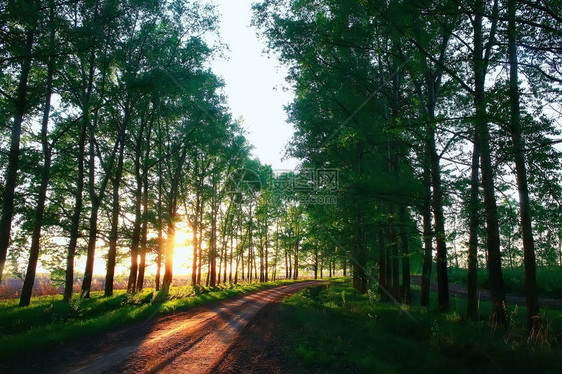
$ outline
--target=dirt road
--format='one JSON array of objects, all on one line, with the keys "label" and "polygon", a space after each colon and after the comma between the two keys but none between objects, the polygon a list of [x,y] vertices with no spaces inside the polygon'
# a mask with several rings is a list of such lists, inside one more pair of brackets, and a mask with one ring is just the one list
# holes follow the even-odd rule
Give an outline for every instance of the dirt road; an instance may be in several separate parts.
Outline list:
[{"label": "dirt road", "polygon": [[[508,305],[513,305],[526,306],[526,299],[524,295],[512,292],[506,292],[506,301]],[[540,298],[539,301],[540,307],[544,309],[562,309],[562,300],[558,299],[544,298]],[[467,290],[465,285],[462,285],[453,283],[449,283],[449,291],[451,295],[462,297],[467,297]],[[492,300],[491,295],[489,290],[485,290],[479,289],[478,294],[479,300],[488,301]],[[414,284],[421,285],[421,276],[417,275],[413,275],[412,278]],[[431,282],[431,291],[437,291],[437,285],[435,282]]]},{"label": "dirt road", "polygon": [[213,371],[230,347],[236,342],[241,331],[261,309],[270,303],[277,302],[287,295],[309,286],[316,285],[320,282],[306,282],[276,287],[217,303],[212,306],[199,308],[189,311],[155,319],[149,326],[142,326],[136,331],[126,330],[107,337],[102,344],[102,351],[90,354],[81,358],[77,363],[55,369],[56,372],[75,373],[207,373]]},{"label": "dirt road", "polygon": [[[85,337],[67,344],[62,344],[35,351],[24,352],[22,356],[0,363],[0,373],[159,373],[230,373],[245,372],[256,351],[267,350],[276,353],[280,344],[273,333],[277,320],[277,303],[284,297],[305,288],[326,283],[317,281],[306,281],[272,288],[215,302],[186,311],[153,318],[109,332],[102,332],[94,337]],[[263,355],[259,365],[252,366],[262,368],[261,372],[280,372],[279,368],[284,365],[284,360],[264,360]],[[255,340],[256,327],[260,330]]]}]

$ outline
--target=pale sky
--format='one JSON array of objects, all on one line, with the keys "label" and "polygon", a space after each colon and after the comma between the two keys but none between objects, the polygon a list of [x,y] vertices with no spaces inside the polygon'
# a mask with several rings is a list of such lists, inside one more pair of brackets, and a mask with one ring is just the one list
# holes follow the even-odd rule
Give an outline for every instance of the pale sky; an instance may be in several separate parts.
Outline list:
[{"label": "pale sky", "polygon": [[286,114],[283,107],[291,101],[294,95],[281,89],[288,86],[285,82],[286,71],[274,57],[269,58],[264,52],[265,42],[258,38],[256,29],[250,26],[252,15],[251,5],[256,0],[211,0],[220,14],[220,32],[223,42],[228,45],[230,50],[225,53],[230,60],[215,61],[212,65],[213,70],[226,81],[225,92],[228,98],[228,104],[235,119],[243,117],[243,125],[247,132],[246,138],[254,147],[253,154],[260,159],[262,163],[272,165],[274,170],[285,169],[294,169],[297,163],[296,159],[281,160],[283,156],[285,147],[292,137],[293,129],[286,121]]}]

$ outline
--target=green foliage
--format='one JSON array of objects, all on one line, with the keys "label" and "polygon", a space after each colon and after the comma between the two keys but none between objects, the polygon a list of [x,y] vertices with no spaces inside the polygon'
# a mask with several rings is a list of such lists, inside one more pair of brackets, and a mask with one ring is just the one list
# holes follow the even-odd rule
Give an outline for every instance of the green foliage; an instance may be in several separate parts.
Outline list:
[{"label": "green foliage", "polygon": [[[469,179],[473,142],[481,146],[486,191],[498,190],[505,196],[498,209],[501,243],[490,242],[491,260],[495,259],[501,244],[505,263],[514,268],[522,262],[519,227],[519,205],[511,198],[518,187],[513,185],[514,139],[521,135],[526,160],[517,162],[519,173],[527,165],[537,258],[540,265],[553,265],[561,261],[560,208],[561,194],[560,151],[552,145],[559,141],[560,70],[551,68],[560,60],[560,52],[551,46],[560,43],[560,19],[549,6],[543,8],[529,2],[517,2],[517,38],[522,64],[514,69],[525,71],[517,88],[521,94],[521,101],[509,95],[510,82],[505,75],[491,72],[515,68],[506,64],[507,19],[493,14],[505,12],[506,1],[461,3],[447,0],[429,2],[375,1],[344,2],[331,0],[263,0],[254,6],[254,21],[266,38],[270,49],[277,53],[290,70],[288,77],[297,95],[286,111],[296,131],[287,153],[302,160],[304,168],[335,167],[341,172],[337,215],[323,220],[323,227],[330,229],[359,264],[354,274],[380,259],[373,252],[377,245],[377,233],[403,224],[396,211],[422,212],[424,203],[433,204],[436,234],[426,233],[438,237],[440,256],[446,257],[444,249],[468,236],[466,230],[458,230],[450,223],[468,212]],[[521,107],[522,130],[509,125],[516,116],[514,106]],[[334,253],[334,243],[326,234],[314,238]],[[486,211],[496,211],[494,192],[488,194]],[[478,60],[475,44],[485,44],[485,62]],[[491,137],[491,155],[487,137],[474,138],[476,126]],[[480,219],[479,240],[486,236],[484,219]],[[483,20],[485,41],[481,41],[478,19]],[[474,113],[484,108],[483,121],[475,121]],[[483,217],[483,205],[475,204],[473,210]],[[492,264],[495,273],[501,273],[501,263]],[[482,76],[482,94],[477,90],[480,72]],[[488,224],[488,230],[496,231],[495,224]],[[414,228],[412,236],[419,240],[419,234]],[[498,232],[490,232],[490,238],[498,237]],[[556,108],[551,114],[546,103]],[[395,242],[391,234],[386,242]],[[455,264],[461,260],[455,253]]]},{"label": "green foliage", "polygon": [[453,311],[443,315],[420,307],[402,307],[378,302],[368,295],[362,295],[352,288],[348,280],[340,279],[328,285],[308,289],[286,298],[282,304],[283,316],[281,331],[291,342],[285,350],[291,357],[296,372],[324,372],[328,373],[351,372],[377,372],[400,373],[405,372],[428,373],[450,373],[452,368],[459,373],[483,372],[535,372],[539,367],[544,372],[556,372],[562,369],[556,333],[561,327],[562,315],[561,311],[552,312],[547,318],[550,322],[549,345],[527,343],[524,317],[514,309],[510,316],[514,322],[508,330],[490,330],[487,320],[477,323],[466,321],[462,316],[464,301],[453,302]]}]

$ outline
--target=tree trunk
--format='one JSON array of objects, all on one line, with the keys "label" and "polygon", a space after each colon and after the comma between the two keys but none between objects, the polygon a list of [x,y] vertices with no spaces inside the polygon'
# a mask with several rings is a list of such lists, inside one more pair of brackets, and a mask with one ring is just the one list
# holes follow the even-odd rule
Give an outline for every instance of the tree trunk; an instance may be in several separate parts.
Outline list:
[{"label": "tree trunk", "polygon": [[155,276],[155,290],[158,291],[160,290],[161,267],[162,259],[163,244],[162,230],[161,225],[158,229],[158,244],[156,262],[157,270]]},{"label": "tree trunk", "polygon": [[[356,262],[353,267],[354,288],[363,293],[367,293],[368,285],[367,275],[365,271],[365,268],[367,260],[367,256],[364,239],[363,228],[363,217],[361,213],[358,213],[355,218],[356,222],[355,233],[353,240],[354,255],[356,260]],[[354,204],[356,211],[360,212],[359,206],[356,201]]]},{"label": "tree trunk", "polygon": [[558,258],[561,268],[562,266],[562,229],[560,226],[558,229]]},{"label": "tree trunk", "polygon": [[90,149],[89,172],[89,192],[91,199],[91,211],[89,225],[89,230],[88,245],[84,275],[81,293],[81,297],[86,298],[90,298],[90,292],[93,275],[93,271],[98,230],[97,225],[99,210],[104,197],[105,191],[110,175],[117,149],[120,146],[122,137],[124,137],[124,126],[120,130],[121,134],[118,137],[111,154],[107,166],[106,173],[99,188],[99,192],[96,194],[95,177],[96,173],[95,162],[95,152],[94,148],[95,138],[94,133],[97,121],[97,113],[93,123],[90,127]]},{"label": "tree trunk", "polygon": [[386,253],[386,246],[384,238],[384,229],[381,227],[379,230],[378,238],[379,254],[379,278],[378,291],[380,298],[384,301],[388,300],[387,287],[388,289],[387,278],[387,266],[386,262],[387,258]]},{"label": "tree trunk", "polygon": [[191,226],[192,228],[192,242],[193,248],[192,271],[192,285],[197,284],[197,271],[198,249],[198,224],[199,226],[198,217],[199,213],[200,197],[199,192],[197,192],[195,207],[195,212],[194,219]]},{"label": "tree trunk", "polygon": [[[227,283],[227,271],[229,260],[230,262],[230,269],[232,265],[232,242],[233,220],[233,214],[234,213],[230,212],[230,206],[228,210],[230,214],[226,216],[229,217],[225,225],[225,231],[223,235],[224,251],[224,260],[223,279],[223,283]],[[230,238],[230,260],[228,253],[228,244]],[[228,235],[230,232],[230,236]],[[227,226],[228,224],[228,230]]]},{"label": "tree trunk", "polygon": [[155,290],[158,291],[160,290],[161,266],[162,261],[163,241],[163,237],[162,233],[163,227],[163,218],[162,195],[162,184],[163,180],[162,171],[162,158],[161,141],[158,144],[159,159],[157,164],[158,166],[158,199],[157,203],[158,215],[158,227],[157,250],[156,263],[157,269],[155,277]]},{"label": "tree trunk", "polygon": [[252,281],[252,264],[253,242],[253,224],[252,207],[250,207],[249,215],[248,234],[249,241],[248,242],[249,247],[248,256],[248,275],[247,277],[250,282]]},{"label": "tree trunk", "polygon": [[230,260],[229,273],[229,277],[228,279],[229,283],[232,283],[232,274],[233,264],[234,248],[234,244],[233,246],[234,240],[234,236],[233,231],[231,231],[230,236]]},{"label": "tree trunk", "polygon": [[147,151],[147,156],[145,159],[145,166],[143,186],[144,186],[143,197],[143,216],[142,221],[141,240],[140,261],[137,280],[137,291],[142,291],[144,284],[144,276],[146,265],[147,240],[148,230],[148,220],[147,216],[148,212],[148,170],[146,170],[148,161],[148,149]]},{"label": "tree trunk", "polygon": [[384,232],[385,236],[386,250],[385,255],[386,253],[385,265],[386,263],[386,292],[388,292],[389,299],[392,295],[392,257],[391,259],[392,252],[391,243],[388,224]]},{"label": "tree trunk", "polygon": [[210,249],[210,257],[209,262],[210,270],[210,286],[213,287],[216,285],[217,277],[216,261],[217,253],[217,214],[218,206],[216,194],[217,194],[216,184],[217,183],[213,182],[213,196],[211,202],[211,226]]},{"label": "tree trunk", "polygon": [[533,334],[537,333],[540,329],[538,294],[536,280],[536,270],[534,241],[532,229],[532,220],[528,187],[526,165],[524,150],[524,145],[522,137],[520,107],[520,98],[518,80],[518,61],[516,39],[516,24],[515,20],[516,8],[516,4],[515,0],[508,0],[508,16],[509,20],[508,35],[508,46],[510,77],[511,129],[511,135],[514,149],[514,153],[516,168],[516,175],[519,194],[520,217],[522,233],[525,276],[525,284],[527,311],[527,322],[528,330]]},{"label": "tree trunk", "polygon": [[288,279],[289,277],[289,273],[290,261],[288,259],[288,253],[286,247],[284,251],[285,257],[285,279]]},{"label": "tree trunk", "polygon": [[299,243],[297,239],[295,242],[294,267],[293,272],[293,279],[296,280],[297,280],[299,275],[298,272],[299,260],[298,262]]},{"label": "tree trunk", "polygon": [[260,227],[260,225],[258,222],[259,231],[260,235],[259,240],[260,240],[259,247],[259,283],[263,283],[265,278],[264,269],[263,247],[263,227]]},{"label": "tree trunk", "polygon": [[486,117],[485,82],[487,64],[483,56],[483,37],[482,16],[484,8],[483,1],[479,0],[476,5],[474,28],[474,70],[475,80],[474,103],[476,110],[475,121],[480,143],[481,159],[482,182],[484,193],[484,202],[486,213],[488,257],[488,269],[493,305],[493,312],[492,323],[497,324],[507,324],[505,294],[502,274],[497,206],[495,195],[488,125]]},{"label": "tree trunk", "polygon": [[[165,247],[165,269],[162,288],[166,292],[168,292],[173,280],[173,269],[175,237],[176,211],[177,209],[177,195],[179,183],[179,178],[181,173],[179,169],[178,169],[171,183],[170,189],[170,193],[168,201],[168,225],[166,242]],[[185,159],[185,150],[180,160]]]},{"label": "tree trunk", "polygon": [[400,205],[400,227],[399,231],[401,247],[402,271],[402,289],[401,291],[402,301],[407,304],[410,304],[411,300],[410,273],[409,252],[408,239],[406,231],[406,223],[408,219],[408,214],[404,205]]},{"label": "tree trunk", "polygon": [[477,288],[478,290],[477,275],[478,265],[477,261],[478,249],[478,238],[479,216],[478,208],[479,196],[479,167],[480,153],[479,142],[475,131],[474,139],[474,143],[472,159],[471,184],[469,207],[469,238],[468,259],[467,292],[467,317],[475,322],[478,318],[477,305]]},{"label": "tree trunk", "polygon": [[39,257],[41,232],[46,200],[47,190],[50,178],[51,155],[52,155],[50,146],[48,142],[48,126],[51,102],[53,74],[54,74],[54,48],[55,38],[54,15],[54,5],[52,1],[49,4],[50,9],[49,22],[50,27],[49,46],[49,55],[46,82],[46,93],[43,114],[41,129],[41,139],[43,155],[43,165],[41,173],[41,181],[39,190],[33,229],[29,260],[26,274],[22,289],[19,306],[29,306],[36,273],[37,262]]},{"label": "tree trunk", "polygon": [[134,205],[135,213],[135,217],[131,247],[131,252],[130,256],[131,262],[128,281],[127,290],[128,293],[134,293],[136,290],[138,271],[138,264],[139,246],[141,233],[142,219],[142,212],[143,184],[142,177],[140,173],[140,162],[137,157],[135,169],[137,186],[135,194],[135,200]]},{"label": "tree trunk", "polygon": [[197,285],[201,285],[202,270],[203,256],[202,250],[203,234],[203,209],[204,211],[203,200],[201,203],[201,207],[199,213],[199,231],[198,252],[198,264]]},{"label": "tree trunk", "polygon": [[71,299],[73,291],[74,277],[74,260],[79,233],[80,217],[82,211],[84,183],[84,166],[85,146],[87,129],[87,125],[85,122],[82,127],[80,138],[78,145],[78,156],[77,161],[78,165],[77,176],[77,184],[75,196],[75,204],[71,220],[70,231],[69,230],[70,238],[69,245],[67,251],[65,277],[65,284],[63,300],[68,301]]},{"label": "tree trunk", "polygon": [[[223,243],[224,243],[223,258],[224,258],[223,263],[223,275],[222,284],[227,283],[227,279],[228,263],[229,259],[228,252],[228,238],[225,233]],[[220,278],[220,273],[219,276]]]},{"label": "tree trunk", "polygon": [[449,309],[449,296],[447,266],[447,250],[445,238],[445,220],[443,210],[443,196],[441,180],[441,174],[439,162],[439,157],[436,150],[435,139],[435,135],[433,127],[431,125],[427,127],[428,137],[428,147],[430,151],[431,172],[433,189],[433,196],[432,203],[435,221],[435,232],[437,255],[436,271],[438,287],[438,303],[440,311],[445,311]]},{"label": "tree trunk", "polygon": [[100,203],[98,198],[92,199],[92,204],[90,218],[89,230],[88,245],[85,269],[81,292],[81,298],[90,298],[90,290],[92,281],[94,261],[95,257],[95,249],[97,237],[97,224],[98,214]]},{"label": "tree trunk", "polygon": [[[241,268],[240,266],[241,272],[241,278],[243,282],[245,280],[244,263],[244,259],[243,246],[240,251],[239,257],[241,264]],[[237,277],[236,276],[235,279],[235,283],[237,279]],[[237,271],[238,273],[238,269],[237,267]]]},{"label": "tree trunk", "polygon": [[318,279],[318,273],[319,259],[319,255],[317,246],[315,244],[315,249],[314,266],[314,279]]},{"label": "tree trunk", "polygon": [[423,232],[424,252],[421,283],[420,302],[420,306],[429,306],[430,302],[430,289],[431,275],[433,263],[432,256],[433,249],[432,240],[431,196],[431,181],[429,165],[425,164],[423,171],[423,177],[424,199],[422,205],[423,227]]},{"label": "tree trunk", "polygon": [[288,279],[292,279],[293,271],[292,265],[293,263],[290,252],[289,254],[288,252],[288,262],[289,266],[288,273]]},{"label": "tree trunk", "polygon": [[391,291],[393,296],[396,301],[400,302],[400,270],[399,272],[400,261],[398,241],[396,230],[395,223],[389,227],[389,237],[391,249],[392,277],[392,284]]},{"label": "tree trunk", "polygon": [[[112,207],[112,217],[110,234],[109,239],[109,247],[107,263],[107,268],[105,282],[105,296],[109,296],[113,295],[113,291],[114,275],[116,260],[118,234],[120,207],[120,203],[119,190],[122,177],[124,153],[125,133],[120,131],[121,136],[119,148],[118,162],[116,171],[113,182]],[[129,114],[129,99],[127,99],[126,109],[124,119],[121,126],[125,127],[127,125]]]},{"label": "tree trunk", "polygon": [[237,255],[236,260],[236,265],[234,277],[234,283],[237,284],[238,282],[238,272],[240,257],[240,255]]},{"label": "tree trunk", "polygon": [[173,276],[173,262],[174,252],[175,230],[175,216],[173,212],[171,212],[170,217],[170,221],[168,225],[167,237],[165,245],[165,269],[162,287],[163,290],[168,291],[171,285]]},{"label": "tree trunk", "polygon": [[[89,225],[88,247],[87,252],[83,283],[82,284],[81,297],[86,298],[90,298],[90,290],[92,281],[97,237],[97,222],[100,208],[111,173],[118,148],[124,136],[125,126],[121,127],[108,162],[105,166],[105,175],[99,188],[99,192],[96,193],[95,179],[96,173],[95,159],[96,155],[95,148],[95,132],[98,122],[98,110],[95,111],[93,123],[89,123],[90,102],[93,85],[95,54],[93,49],[90,58],[89,86],[87,92],[83,111],[84,120],[89,126],[89,179],[88,184],[91,203],[91,211]],[[103,96],[105,89],[105,82],[108,65],[103,61],[100,96]]]},{"label": "tree trunk", "polygon": [[142,222],[140,242],[140,263],[138,267],[138,274],[136,282],[136,291],[142,291],[144,284],[144,276],[146,264],[147,241],[148,229],[148,220],[147,216],[148,212],[148,189],[149,191],[148,179],[150,156],[150,151],[151,147],[150,145],[153,123],[154,116],[152,115],[148,125],[147,134],[144,142],[142,140],[142,129],[138,141],[138,146],[137,150],[140,155],[141,151],[141,147],[140,144],[144,143],[145,146],[145,152],[142,166],[141,185],[143,186],[142,195],[142,205],[141,222]]},{"label": "tree trunk", "polygon": [[269,255],[268,250],[268,229],[269,229],[267,221],[266,220],[265,235],[265,282],[268,282],[269,280],[269,263],[268,259]]}]

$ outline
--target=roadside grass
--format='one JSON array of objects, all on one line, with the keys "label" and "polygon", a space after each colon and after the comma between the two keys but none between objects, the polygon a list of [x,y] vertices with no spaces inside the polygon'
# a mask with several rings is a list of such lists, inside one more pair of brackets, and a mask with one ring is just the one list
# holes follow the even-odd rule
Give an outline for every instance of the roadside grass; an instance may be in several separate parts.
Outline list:
[{"label": "roadside grass", "polygon": [[0,300],[0,360],[34,349],[38,349],[105,332],[133,322],[145,320],[157,315],[193,308],[216,300],[220,300],[295,281],[277,281],[264,283],[222,284],[215,287],[194,287],[190,286],[172,287],[167,295],[147,289],[133,295],[129,294],[122,290],[115,292],[113,296],[104,297],[102,292],[93,292],[90,299],[80,299],[76,294],[70,302],[64,302],[61,295],[34,297],[28,307],[18,307],[18,300]]},{"label": "roadside grass", "polygon": [[[525,308],[512,306],[508,311],[512,324],[507,328],[491,328],[488,317],[491,311],[491,303],[481,303],[480,312],[482,317],[480,323],[465,320],[466,301],[461,298],[451,298],[451,310],[447,313],[438,313],[431,309],[414,306],[401,307],[393,304],[380,302],[374,292],[362,295],[353,289],[349,280],[339,279],[328,285],[309,288],[286,298],[281,305],[283,318],[280,328],[289,343],[286,349],[297,372],[323,372],[336,373],[347,372],[420,373],[525,372],[562,373],[562,353],[560,345],[562,334],[562,310],[549,310],[543,318],[546,329],[544,338],[528,343],[525,325]],[[419,289],[414,289],[413,300],[419,297]],[[436,305],[436,295],[432,294],[432,305]]]},{"label": "roadside grass", "polygon": [[[537,277],[537,283],[540,295],[543,297],[562,298],[562,267],[537,267],[536,273]],[[502,268],[502,273],[505,287],[507,292],[514,292],[523,293],[525,288],[524,283],[524,270],[521,266],[512,269],[508,268]],[[449,282],[467,285],[467,269],[452,267],[448,267],[448,274]],[[484,268],[479,268],[477,274],[479,286],[489,290],[488,270]],[[435,272],[432,272],[432,276],[435,277]]]}]

